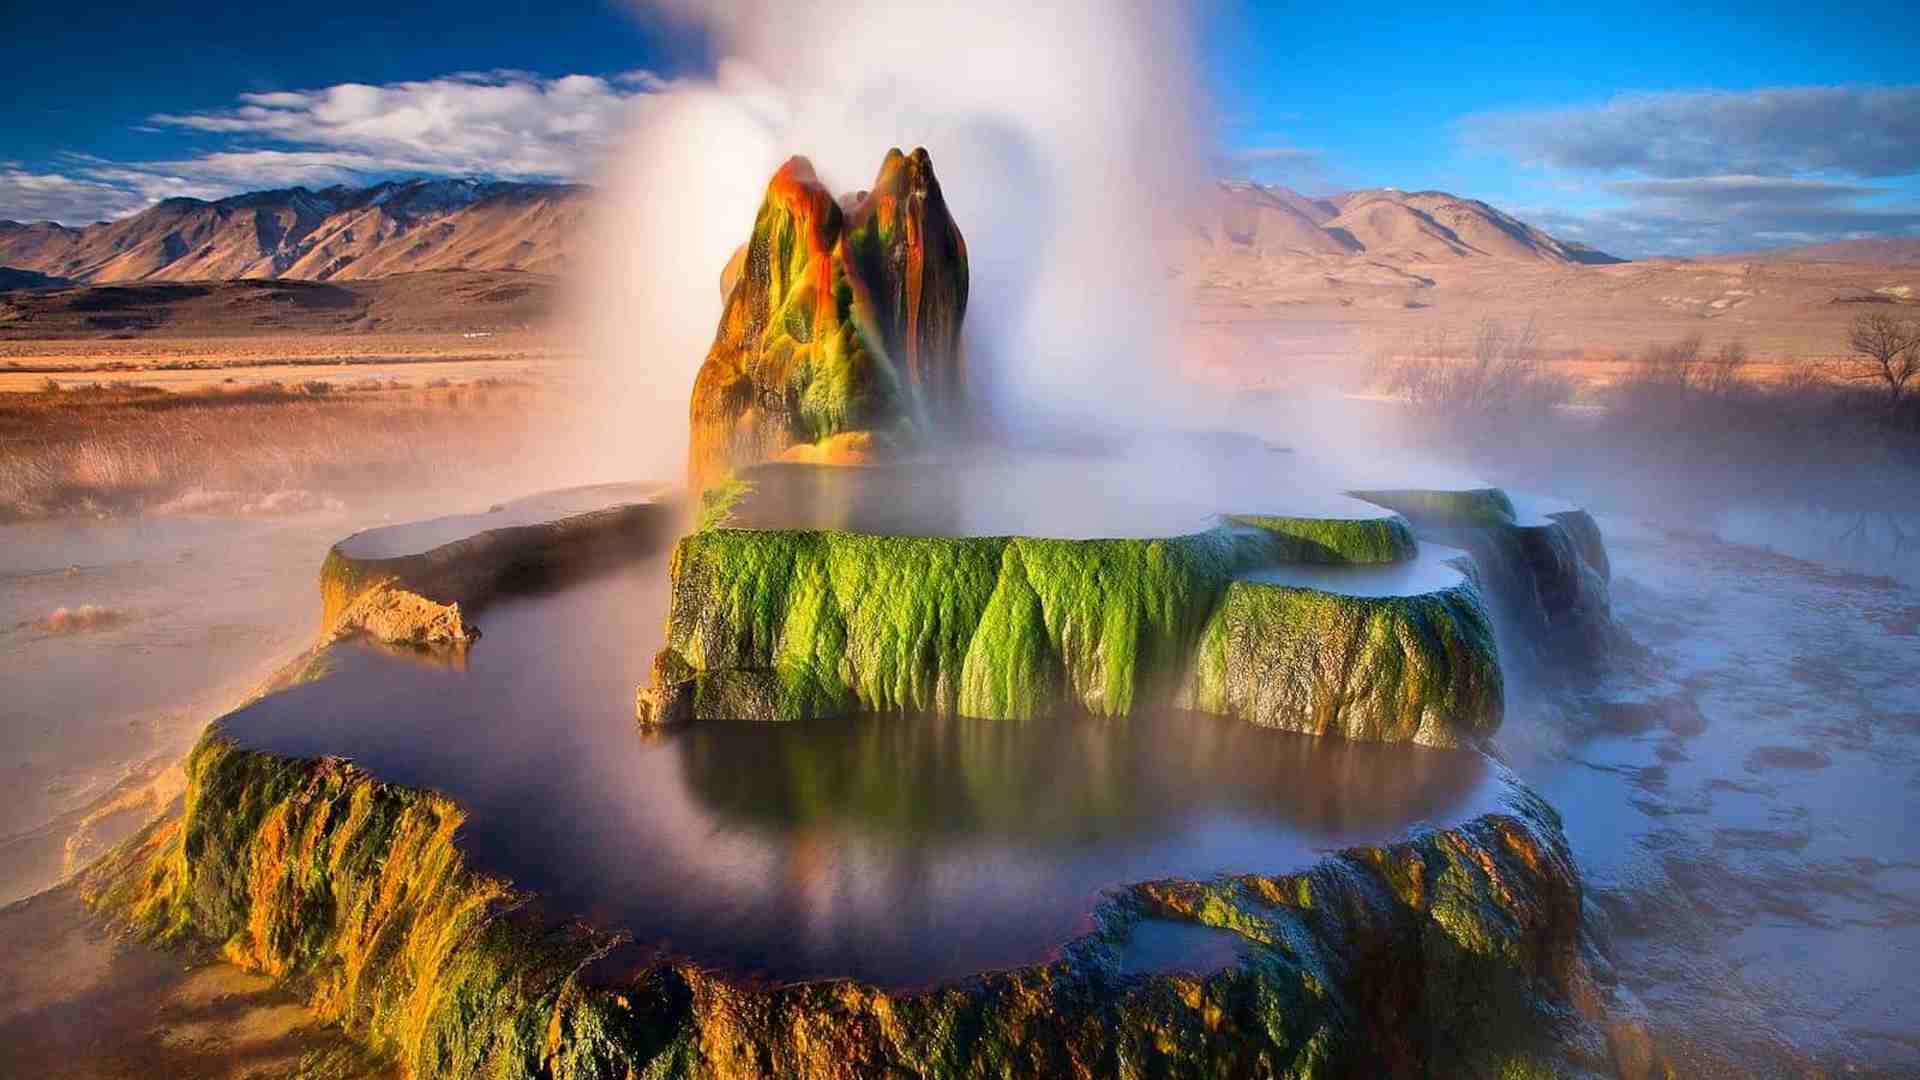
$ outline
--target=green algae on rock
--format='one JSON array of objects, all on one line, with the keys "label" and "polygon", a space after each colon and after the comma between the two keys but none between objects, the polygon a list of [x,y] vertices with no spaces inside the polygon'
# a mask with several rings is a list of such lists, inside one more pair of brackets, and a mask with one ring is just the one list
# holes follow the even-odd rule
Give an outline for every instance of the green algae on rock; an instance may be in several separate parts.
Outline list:
[{"label": "green algae on rock", "polygon": [[188,757],[188,790],[180,816],[160,819],[86,872],[82,885],[89,902],[153,941],[213,947],[230,963],[303,986],[313,1008],[416,1076],[601,1076],[608,1054],[611,1002],[581,993],[577,970],[618,943],[616,937],[575,924],[524,916],[529,897],[469,869],[453,838],[465,814],[449,800],[435,793],[384,784],[339,759],[296,759],[246,751],[225,740],[215,725]]},{"label": "green algae on rock", "polygon": [[1499,488],[1453,489],[1381,489],[1348,491],[1348,495],[1400,512],[1417,523],[1435,526],[1469,526],[1511,523],[1516,519],[1515,506],[1507,493]]},{"label": "green algae on rock", "polygon": [[1493,630],[1475,588],[1467,584],[1412,596],[1358,597],[1314,589],[1239,580],[1229,584],[1203,637],[1182,703],[1201,711],[1235,716],[1263,726],[1364,740],[1452,746],[1492,732],[1500,724],[1504,680],[1494,655]]},{"label": "green algae on rock", "polygon": [[1417,553],[1417,542],[1410,524],[1397,513],[1385,516],[1358,518],[1340,518],[1288,515],[1235,514],[1227,517],[1232,522],[1262,529],[1283,542],[1276,555],[1279,561],[1336,564],[1368,564],[1397,562],[1414,558]]},{"label": "green algae on rock", "polygon": [[1469,578],[1435,596],[1377,597],[1346,595],[1240,580],[1244,573],[1298,553],[1297,535],[1250,517],[1194,535],[1164,539],[1062,540],[1019,537],[908,537],[783,530],[708,530],[683,539],[674,553],[667,644],[654,661],[654,683],[637,694],[637,714],[645,724],[672,724],[710,716],[786,719],[860,711],[912,710],[991,718],[1019,718],[1064,705],[1122,716],[1139,704],[1162,702],[1236,715],[1265,726],[1361,739],[1457,746],[1498,726],[1503,691],[1494,642],[1475,587]]},{"label": "green algae on rock", "polygon": [[[342,760],[290,758],[239,748],[214,727],[191,755],[185,805],[89,869],[82,884],[91,903],[147,939],[218,949],[229,961],[299,987],[317,1011],[417,1077],[1164,1075],[1544,1075],[1605,1067],[1606,1041],[1595,1022],[1603,1004],[1581,935],[1579,882],[1554,812],[1515,783],[1503,811],[1387,844],[1342,850],[1297,874],[1144,882],[1119,891],[1097,908],[1092,932],[1064,946],[1059,959],[930,988],[894,990],[843,980],[780,985],[746,982],[673,959],[616,962],[619,935],[543,912],[537,899],[471,867],[457,840],[464,813],[444,796],[381,782]],[[1121,961],[1131,938],[1147,922],[1208,926],[1239,939],[1233,964],[1211,971],[1129,971]]]},{"label": "green algae on rock", "polygon": [[690,407],[689,475],[693,491],[738,468],[777,458],[818,462],[859,461],[920,444],[933,432],[958,421],[965,391],[959,337],[969,289],[966,250],[924,148],[907,155],[890,150],[870,191],[848,197],[845,208],[821,185],[806,158],[792,157],[771,179],[737,271],[722,277],[728,293],[715,341],[696,377]]}]

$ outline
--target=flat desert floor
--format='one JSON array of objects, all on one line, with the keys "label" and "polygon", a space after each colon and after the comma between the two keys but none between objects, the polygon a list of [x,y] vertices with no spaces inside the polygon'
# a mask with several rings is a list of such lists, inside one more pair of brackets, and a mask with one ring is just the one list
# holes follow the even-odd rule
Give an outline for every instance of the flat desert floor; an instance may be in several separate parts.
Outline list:
[{"label": "flat desert floor", "polygon": [[1498,321],[1513,331],[1532,323],[1539,346],[1554,366],[1584,383],[1604,383],[1649,346],[1699,336],[1709,352],[1729,343],[1743,344],[1752,360],[1748,376],[1766,378],[1845,358],[1847,326],[1863,311],[1920,314],[1920,267],[1754,260],[1653,260],[1602,266],[1557,266],[1513,260],[1460,260],[1442,264],[1394,263],[1362,257],[1289,256],[1282,258],[1224,257],[1196,262],[1177,281],[1192,292],[1188,370],[1211,381],[1256,384],[1285,379],[1291,371],[1349,377],[1377,355],[1421,352],[1440,342],[1463,348],[1482,318]]}]

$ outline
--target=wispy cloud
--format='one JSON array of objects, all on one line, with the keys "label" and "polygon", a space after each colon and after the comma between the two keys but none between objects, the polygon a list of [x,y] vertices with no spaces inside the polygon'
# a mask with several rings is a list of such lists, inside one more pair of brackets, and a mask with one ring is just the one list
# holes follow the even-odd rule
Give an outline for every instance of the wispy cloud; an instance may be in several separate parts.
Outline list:
[{"label": "wispy cloud", "polygon": [[1816,86],[1754,90],[1626,94],[1593,106],[1480,114],[1463,119],[1458,130],[1463,142],[1543,169],[1556,181],[1578,173],[1595,179],[1594,190],[1617,201],[1615,205],[1549,215],[1562,230],[1627,254],[1748,249],[1861,235],[1897,234],[1920,229],[1920,202],[1910,178],[1920,173],[1920,86],[1867,88]]},{"label": "wispy cloud", "polygon": [[112,183],[54,173],[32,172],[15,167],[0,168],[0,220],[49,220],[72,224],[81,224],[122,216],[150,204],[150,199]]},{"label": "wispy cloud", "polygon": [[593,169],[638,102],[670,85],[650,72],[635,71],[608,78],[578,74],[549,78],[522,71],[491,71],[380,85],[348,83],[318,89],[244,94],[227,110],[149,116],[144,127],[206,135],[216,144],[196,154],[165,160],[118,162],[70,154],[57,171],[0,173],[0,218],[84,222],[122,215],[172,195],[212,198],[260,187],[368,182],[393,175],[481,175],[522,179],[574,179]]},{"label": "wispy cloud", "polygon": [[1614,181],[1601,187],[1624,197],[1624,204],[1577,211],[1548,207],[1523,208],[1519,215],[1553,233],[1592,244],[1613,253],[1631,256],[1751,250],[1861,236],[1900,235],[1920,230],[1920,200],[1881,201],[1887,191],[1875,186],[1801,179],[1742,176],[1717,176],[1666,180]]},{"label": "wispy cloud", "polygon": [[1228,161],[1253,164],[1281,162],[1286,163],[1310,163],[1318,160],[1320,156],[1318,151],[1283,145],[1270,145],[1239,148],[1224,155]]},{"label": "wispy cloud", "polygon": [[1212,164],[1216,173],[1223,176],[1287,183],[1311,182],[1320,178],[1324,168],[1324,155],[1320,150],[1295,146],[1282,142],[1265,142],[1224,150],[1215,155]]},{"label": "wispy cloud", "polygon": [[1796,87],[1755,90],[1625,94],[1595,106],[1477,114],[1462,121],[1461,131],[1469,144],[1502,151],[1526,162],[1579,171],[1631,171],[1657,177],[1680,178],[1719,174],[1788,175],[1806,172],[1833,172],[1862,177],[1893,177],[1920,172],[1920,85],[1882,88]]}]

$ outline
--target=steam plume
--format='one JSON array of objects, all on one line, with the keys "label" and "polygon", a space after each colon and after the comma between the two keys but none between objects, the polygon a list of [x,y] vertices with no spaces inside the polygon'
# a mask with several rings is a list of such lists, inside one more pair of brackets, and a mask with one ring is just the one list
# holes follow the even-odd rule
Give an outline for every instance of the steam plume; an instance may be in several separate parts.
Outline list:
[{"label": "steam plume", "polygon": [[720,58],[713,79],[678,83],[644,102],[634,128],[601,181],[604,195],[577,301],[595,397],[606,407],[594,449],[620,471],[676,476],[684,457],[688,389],[711,341],[720,306],[716,279],[729,254],[746,238],[766,180],[788,155],[804,153],[836,192],[865,188],[888,147],[926,145],[969,248],[973,284],[967,324],[972,390],[1005,423],[1124,420],[1165,410],[1174,315],[1167,280],[1175,207],[1203,177],[1204,104],[1190,60],[1190,18],[1176,6],[1129,0],[1073,5],[993,0],[963,6],[880,2],[703,3],[678,0],[674,11],[707,27]]}]

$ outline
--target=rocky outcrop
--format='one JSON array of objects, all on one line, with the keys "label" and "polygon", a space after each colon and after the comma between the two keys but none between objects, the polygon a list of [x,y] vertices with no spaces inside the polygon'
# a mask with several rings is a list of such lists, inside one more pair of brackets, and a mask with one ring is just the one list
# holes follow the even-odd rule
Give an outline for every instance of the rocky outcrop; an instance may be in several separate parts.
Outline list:
[{"label": "rocky outcrop", "polygon": [[1233,716],[1261,726],[1375,742],[1408,742],[1432,746],[1456,746],[1494,732],[1502,718],[1504,681],[1494,645],[1492,626],[1476,588],[1465,578],[1460,585],[1412,596],[1355,596],[1309,588],[1240,580],[1229,583],[1204,631],[1178,704],[1205,712]]},{"label": "rocky outcrop", "polygon": [[716,338],[696,378],[690,409],[689,472],[696,492],[737,468],[773,459],[837,462],[866,460],[920,444],[942,426],[957,421],[965,402],[960,333],[968,292],[967,254],[924,149],[907,156],[894,149],[886,156],[872,190],[837,202],[803,157],[790,159],[771,180],[745,249],[721,276],[727,294]]},{"label": "rocky outcrop", "polygon": [[460,646],[478,634],[465,618],[502,590],[593,570],[596,566],[639,555],[666,535],[673,523],[675,508],[655,498],[657,493],[627,485],[601,485],[553,492],[497,506],[488,512],[367,530],[332,546],[320,573],[323,639],[362,632],[386,643],[425,646]]},{"label": "rocky outcrop", "polygon": [[[1298,559],[1302,531],[1285,520],[1242,517],[1202,534],[1154,540],[1064,540],[994,537],[900,537],[827,532],[715,529],[685,537],[675,550],[666,644],[654,661],[652,685],[639,691],[636,712],[644,725],[665,725],[718,716],[785,720],[858,711],[910,711],[1015,719],[1064,706],[1119,716],[1146,704],[1170,704],[1237,716],[1264,726],[1365,740],[1458,746],[1498,727],[1504,690],[1490,624],[1471,578],[1426,595],[1366,597],[1243,579],[1249,571]],[[1309,545],[1322,562],[1342,550],[1369,559],[1402,534],[1391,526],[1327,530]]]},{"label": "rocky outcrop", "polygon": [[1611,623],[1610,565],[1598,525],[1586,510],[1547,500],[1531,500],[1518,505],[1504,490],[1488,488],[1453,491],[1409,490],[1354,491],[1349,494],[1405,515],[1423,538],[1469,551],[1492,595],[1506,632],[1504,644],[1519,653],[1541,659],[1545,654],[1598,656],[1604,649]]},{"label": "rocky outcrop", "polygon": [[[1561,1075],[1606,1067],[1607,1039],[1591,1019],[1603,1004],[1582,943],[1580,884],[1554,812],[1515,784],[1503,811],[1389,844],[1336,851],[1302,874],[1143,882],[1110,895],[1096,910],[1092,931],[1062,948],[1060,959],[931,988],[899,991],[842,980],[786,985],[745,982],[670,959],[619,961],[619,935],[543,912],[538,899],[470,866],[457,841],[464,814],[444,796],[380,782],[344,760],[284,758],[237,747],[214,728],[190,756],[184,810],[155,824],[85,873],[88,900],[144,938],[217,949],[227,960],[298,987],[321,1017],[337,1024],[416,1077],[1272,1075],[1314,1076]],[[1126,961],[1135,936],[1166,925],[1210,928],[1234,942],[1233,960],[1209,971],[1137,970]]]},{"label": "rocky outcrop", "polygon": [[465,624],[459,603],[438,603],[388,581],[381,581],[358,591],[349,603],[327,622],[327,635],[365,634],[383,643],[428,648],[461,648],[478,636],[478,629]]}]

